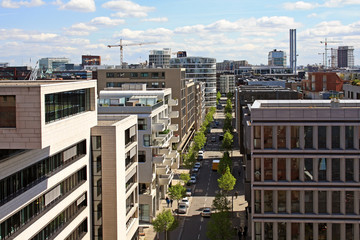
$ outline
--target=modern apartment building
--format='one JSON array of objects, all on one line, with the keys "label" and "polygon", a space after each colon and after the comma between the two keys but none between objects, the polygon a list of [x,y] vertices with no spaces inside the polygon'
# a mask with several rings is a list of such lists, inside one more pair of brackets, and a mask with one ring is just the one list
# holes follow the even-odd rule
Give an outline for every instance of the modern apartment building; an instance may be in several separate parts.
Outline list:
[{"label": "modern apartment building", "polygon": [[360,101],[354,100],[334,100],[263,100],[255,101],[251,108],[249,125],[251,129],[252,164],[251,169],[251,178],[252,194],[250,219],[252,239],[351,239],[359,239],[360,211],[360,168],[359,155],[360,151],[359,140],[360,125],[359,121],[360,111]]},{"label": "modern apartment building", "polygon": [[341,92],[343,87],[344,81],[344,80],[339,77],[336,72],[311,72],[313,73],[308,73],[308,79],[304,80],[301,81],[302,89],[302,90],[304,97],[313,99],[320,98],[320,94],[323,92],[331,91],[336,92]]},{"label": "modern apartment building", "polygon": [[168,188],[172,181],[174,173],[171,169],[178,169],[180,158],[179,153],[173,149],[173,144],[179,143],[179,136],[173,134],[174,131],[178,130],[178,125],[172,123],[172,119],[178,117],[179,111],[172,111],[172,106],[178,105],[178,101],[173,99],[171,95],[171,89],[146,89],[146,84],[123,84],[121,88],[106,89],[100,92],[99,97],[99,115],[102,119],[115,120],[122,114],[128,114],[137,115],[138,121],[138,137],[139,141],[138,150],[139,180],[138,178],[140,195],[139,194],[140,221],[145,222],[150,222],[159,208],[159,202],[161,198],[165,198]]},{"label": "modern apartment building", "polygon": [[186,79],[192,79],[196,82],[201,82],[205,83],[205,101],[206,107],[216,106],[216,58],[196,57],[181,57],[179,58],[174,58],[170,59],[170,68],[186,68]]},{"label": "modern apartment building", "polygon": [[279,66],[286,67],[286,52],[277,50],[278,49],[274,49],[274,50],[269,52],[268,57],[268,66]]},{"label": "modern apartment building", "polygon": [[220,75],[219,78],[219,87],[218,92],[219,90],[221,94],[225,94],[230,93],[228,92],[234,93],[235,85],[235,75]]},{"label": "modern apartment building", "polygon": [[353,68],[354,66],[354,47],[352,46],[339,46],[337,52],[337,64],[339,68]]},{"label": "modern apartment building", "polygon": [[149,56],[149,67],[152,68],[169,68],[170,64],[171,53],[171,49],[169,48],[165,48],[162,50],[151,50]]},{"label": "modern apartment building", "polygon": [[48,71],[51,72],[55,70],[65,70],[65,64],[68,64],[70,60],[67,58],[41,58],[39,61],[39,71],[44,72],[44,73]]},{"label": "modern apartment building", "polygon": [[96,87],[96,81],[0,81],[0,239],[90,239],[91,198],[90,189],[90,129],[97,124]]},{"label": "modern apartment building", "polygon": [[92,157],[91,161],[92,185],[92,212],[93,216],[92,227],[92,240],[108,239],[131,240],[138,239],[139,213],[138,165],[137,158],[138,149],[137,142],[137,115],[123,116],[117,116],[117,120],[102,118],[100,114],[98,121],[98,125],[91,129],[91,153]]},{"label": "modern apartment building", "polygon": [[[191,80],[185,80],[185,69],[162,69],[158,68],[156,69],[98,69],[98,91],[108,88],[117,88],[127,83],[145,83],[147,88],[161,89],[162,88],[171,88],[173,99],[178,103],[172,105],[172,111],[179,111],[179,117],[171,119],[173,124],[178,124],[178,130],[173,133],[180,136],[180,141],[177,145],[177,150],[184,151],[187,145],[197,129],[195,123],[196,112],[204,112],[204,106],[195,104],[196,89],[204,89],[202,88],[196,88],[195,83]],[[204,119],[198,119],[201,123]]]}]

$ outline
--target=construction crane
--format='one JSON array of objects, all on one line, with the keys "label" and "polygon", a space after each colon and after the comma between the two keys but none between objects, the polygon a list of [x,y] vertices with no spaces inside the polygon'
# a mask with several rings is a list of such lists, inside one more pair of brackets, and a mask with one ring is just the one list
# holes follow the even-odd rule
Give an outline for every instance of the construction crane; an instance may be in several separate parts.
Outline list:
[{"label": "construction crane", "polygon": [[320,41],[321,44],[325,44],[325,50],[324,54],[325,52],[325,58],[324,56],[325,60],[325,64],[324,66],[326,70],[327,67],[327,50],[330,50],[327,48],[327,44],[330,43],[341,43],[341,41],[328,41],[326,37],[325,40],[326,41]]},{"label": "construction crane", "polygon": [[120,39],[120,44],[114,45],[108,45],[109,48],[116,47],[120,47],[120,66],[122,69],[123,61],[123,47],[126,46],[140,46],[150,44],[155,44],[158,42],[151,42],[135,43],[123,44],[122,41],[122,39]]},{"label": "construction crane", "polygon": [[37,78],[39,67],[38,68],[39,61],[37,61],[30,75],[29,80],[31,81],[35,81]]}]

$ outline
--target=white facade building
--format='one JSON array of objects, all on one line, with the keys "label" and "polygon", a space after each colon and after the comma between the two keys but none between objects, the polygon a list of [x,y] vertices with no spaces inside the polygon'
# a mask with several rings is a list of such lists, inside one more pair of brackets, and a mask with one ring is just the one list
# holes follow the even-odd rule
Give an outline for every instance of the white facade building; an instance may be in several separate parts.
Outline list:
[{"label": "white facade building", "polygon": [[220,90],[219,88],[220,93],[225,94],[230,93],[228,92],[234,93],[235,87],[235,75],[220,75],[219,80],[219,84]]},{"label": "white facade building", "polygon": [[152,68],[169,68],[170,64],[171,53],[171,49],[169,48],[165,48],[162,50],[151,50],[149,56],[149,67]]}]

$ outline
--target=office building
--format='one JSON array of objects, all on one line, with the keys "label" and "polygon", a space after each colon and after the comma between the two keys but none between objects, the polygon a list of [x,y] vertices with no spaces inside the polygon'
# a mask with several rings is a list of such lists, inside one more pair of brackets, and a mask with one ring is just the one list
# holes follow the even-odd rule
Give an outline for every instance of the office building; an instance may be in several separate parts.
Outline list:
[{"label": "office building", "polygon": [[143,222],[150,222],[155,216],[156,212],[159,208],[160,199],[164,199],[167,193],[168,188],[172,181],[174,173],[171,169],[175,169],[179,167],[180,156],[176,150],[173,150],[173,145],[179,142],[179,136],[174,135],[174,131],[178,130],[178,125],[172,123],[172,118],[178,118],[180,112],[172,110],[172,106],[177,104],[177,100],[173,100],[170,88],[162,89],[146,89],[146,84],[123,84],[121,88],[107,89],[100,91],[99,98],[99,105],[98,109],[101,119],[116,120],[120,116],[124,114],[129,114],[136,115],[138,119],[138,135],[139,143],[138,147],[139,183],[139,204],[140,211],[139,220]]},{"label": "office building", "polygon": [[292,69],[292,73],[296,74],[297,68],[297,59],[296,42],[296,29],[291,29],[289,30],[290,38],[290,68]]},{"label": "office building", "polygon": [[250,120],[248,124],[251,128],[251,185],[252,189],[251,198],[251,231],[252,239],[325,239],[329,240],[346,239],[359,239],[360,195],[359,131],[360,101],[354,100],[334,100],[260,100],[253,103],[250,110]]},{"label": "office building", "polygon": [[[179,135],[181,141],[175,146],[179,151],[183,152],[186,148],[197,129],[195,123],[195,116],[203,116],[201,115],[196,115],[195,112],[203,112],[204,106],[195,104],[196,89],[200,89],[203,90],[203,88],[195,88],[195,83],[191,80],[185,80],[185,69],[159,69],[100,69],[97,71],[98,75],[98,91],[108,88],[115,88],[120,87],[124,84],[129,83],[145,83],[147,88],[161,89],[164,88],[171,88],[172,92],[172,96],[176,103],[177,104],[171,103],[173,111],[179,111],[179,117],[171,119],[173,123],[178,125],[178,130],[174,131],[174,135]],[[197,119],[202,123],[203,119]]]},{"label": "office building", "polygon": [[0,67],[0,80],[28,80],[31,74],[31,67],[27,66],[6,66],[4,67]]},{"label": "office building", "polygon": [[89,55],[82,55],[82,65],[83,67],[88,66],[100,66],[101,64],[101,56]]},{"label": "office building", "polygon": [[51,73],[52,71],[59,70],[65,70],[65,64],[69,63],[70,60],[67,58],[41,58],[39,61],[39,71],[42,73],[48,72]]},{"label": "office building", "polygon": [[90,239],[91,198],[90,183],[90,129],[97,125],[96,86],[96,81],[0,81],[0,203],[0,239]]},{"label": "office building", "polygon": [[103,118],[99,115],[98,125],[91,129],[91,147],[92,199],[93,220],[92,223],[92,240],[108,239],[131,240],[138,239],[139,213],[139,197],[137,149],[137,115],[123,116],[117,116],[116,120]]},{"label": "office building", "polygon": [[339,46],[338,49],[337,59],[338,61],[338,67],[341,68],[353,68],[354,66],[354,47],[352,46]]},{"label": "office building", "polygon": [[279,66],[286,67],[286,53],[284,51],[280,51],[276,49],[273,49],[275,50],[269,52],[268,57],[268,66]]},{"label": "office building", "polygon": [[171,49],[169,48],[165,48],[162,50],[151,50],[149,56],[149,67],[152,68],[169,68],[170,64],[171,53]]},{"label": "office building", "polygon": [[222,62],[216,63],[216,69],[217,73],[228,72],[232,72],[240,67],[249,66],[249,65],[248,61],[244,60],[240,60],[236,61],[232,60],[225,60]]},{"label": "office building", "polygon": [[214,106],[215,108],[216,102],[216,58],[196,57],[183,57],[179,58],[172,58],[170,61],[170,68],[186,68],[186,79],[192,79],[196,82],[201,82],[205,83],[205,106],[208,107]]}]

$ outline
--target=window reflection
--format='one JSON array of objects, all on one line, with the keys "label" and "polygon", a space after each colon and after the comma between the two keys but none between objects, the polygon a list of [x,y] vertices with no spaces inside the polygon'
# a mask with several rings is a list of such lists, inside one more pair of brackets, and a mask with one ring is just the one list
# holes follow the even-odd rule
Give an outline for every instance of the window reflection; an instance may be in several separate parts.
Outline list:
[{"label": "window reflection", "polygon": [[318,181],[326,181],[327,162],[327,159],[325,158],[320,158],[318,164]]},{"label": "window reflection", "polygon": [[273,180],[273,159],[271,158],[265,158],[264,161],[264,180]]},{"label": "window reflection", "polygon": [[326,149],[326,126],[318,126],[318,149]]},{"label": "window reflection", "polygon": [[285,213],[286,211],[286,191],[278,191],[278,212],[281,213]]},{"label": "window reflection", "polygon": [[264,126],[264,148],[273,148],[273,142],[272,140],[273,130],[272,126]]},{"label": "window reflection", "polygon": [[291,147],[292,149],[296,149],[300,148],[300,126],[291,126]]},{"label": "window reflection", "polygon": [[278,135],[277,142],[277,147],[278,149],[282,149],[286,148],[286,127],[284,126],[278,126],[277,129],[277,137]]},{"label": "window reflection", "polygon": [[311,158],[305,158],[304,161],[304,177],[305,181],[314,181],[313,168],[313,159]]},{"label": "window reflection", "polygon": [[305,126],[304,129],[304,135],[305,149],[312,149],[313,147],[313,127],[311,126]]},{"label": "window reflection", "polygon": [[254,161],[254,180],[257,181],[261,181],[261,159],[259,158],[255,158]]},{"label": "window reflection", "polygon": [[284,158],[279,158],[278,161],[278,181],[285,181],[286,179],[286,159]]}]

